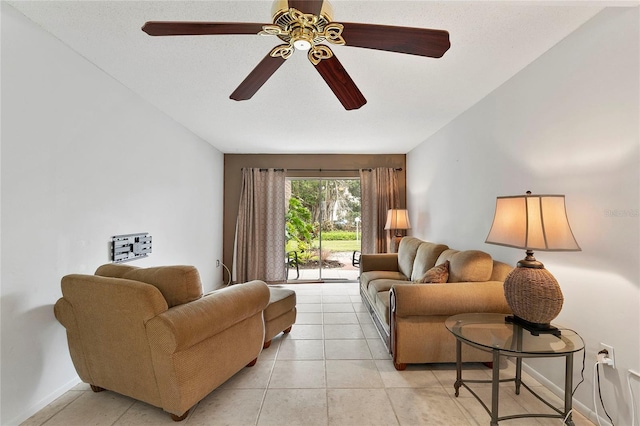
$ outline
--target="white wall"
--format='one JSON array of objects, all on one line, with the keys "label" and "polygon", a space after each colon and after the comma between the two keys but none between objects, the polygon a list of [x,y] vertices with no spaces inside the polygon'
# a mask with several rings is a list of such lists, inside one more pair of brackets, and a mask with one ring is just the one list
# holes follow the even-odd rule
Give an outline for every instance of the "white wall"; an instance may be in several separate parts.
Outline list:
[{"label": "white wall", "polygon": [[[432,241],[442,242],[458,249],[482,249],[511,264],[524,257],[523,251],[484,244],[491,224],[497,196],[522,194],[529,189],[534,193],[565,194],[569,218],[582,252],[561,253],[539,252],[535,255],[558,279],[565,297],[563,310],[556,322],[579,332],[586,341],[587,378],[575,394],[583,409],[592,410],[592,370],[600,341],[614,346],[617,370],[605,370],[602,384],[606,406],[616,424],[630,425],[630,398],[626,389],[625,373],[629,369],[640,371],[640,278],[638,250],[640,246],[639,197],[640,193],[639,82],[639,9],[607,8],[522,71],[407,155],[407,179],[408,201],[414,235]],[[562,359],[530,361],[531,368],[558,385],[563,385]],[[582,357],[577,357],[576,378],[582,363]]]},{"label": "white wall", "polygon": [[70,360],[64,329],[53,317],[53,305],[60,296],[60,278],[67,273],[92,273],[99,265],[109,262],[108,245],[111,235],[148,231],[153,236],[153,252],[149,258],[132,262],[136,266],[191,264],[198,268],[206,291],[222,283],[221,269],[215,269],[215,260],[222,258],[222,208],[223,154],[173,121],[2,2],[2,64],[1,241],[2,245],[1,270],[2,384],[0,425],[18,424],[79,381]]}]

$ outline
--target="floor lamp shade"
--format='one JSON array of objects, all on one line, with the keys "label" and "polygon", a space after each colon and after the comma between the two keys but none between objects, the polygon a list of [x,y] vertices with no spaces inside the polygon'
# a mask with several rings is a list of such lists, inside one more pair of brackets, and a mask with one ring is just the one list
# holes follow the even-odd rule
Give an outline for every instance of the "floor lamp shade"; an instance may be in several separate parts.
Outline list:
[{"label": "floor lamp shade", "polygon": [[534,250],[549,251],[581,251],[574,237],[567,218],[564,195],[532,195],[528,191],[526,195],[498,197],[492,226],[485,243],[525,249],[527,255],[507,277],[504,283],[505,297],[517,320],[523,320],[541,329],[548,328],[551,321],[560,313],[564,299],[559,284],[550,272],[545,269],[543,264],[537,261],[533,255]]}]

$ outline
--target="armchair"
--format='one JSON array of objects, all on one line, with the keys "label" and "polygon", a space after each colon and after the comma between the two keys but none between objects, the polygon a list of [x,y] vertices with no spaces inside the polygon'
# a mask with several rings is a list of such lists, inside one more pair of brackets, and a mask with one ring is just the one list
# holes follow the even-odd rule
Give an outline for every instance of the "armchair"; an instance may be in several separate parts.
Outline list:
[{"label": "armchair", "polygon": [[263,311],[269,302],[270,292],[265,282],[256,281],[224,288],[203,296],[198,270],[191,266],[169,266],[143,269],[124,265],[109,264],[101,266],[94,275],[68,275],[62,278],[62,296],[54,306],[55,317],[66,329],[71,358],[81,380],[90,384],[94,391],[110,390],[164,409],[176,421],[183,420],[194,405],[241,369],[254,364],[262,349],[264,336]]}]

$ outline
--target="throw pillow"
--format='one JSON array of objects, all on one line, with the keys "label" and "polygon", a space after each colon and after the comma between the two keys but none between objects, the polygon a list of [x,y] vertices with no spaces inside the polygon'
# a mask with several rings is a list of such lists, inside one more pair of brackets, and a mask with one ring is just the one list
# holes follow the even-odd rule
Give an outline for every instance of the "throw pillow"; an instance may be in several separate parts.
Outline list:
[{"label": "throw pillow", "polygon": [[446,283],[448,279],[449,275],[449,260],[445,261],[445,262],[430,269],[418,280],[415,282],[422,283]]}]

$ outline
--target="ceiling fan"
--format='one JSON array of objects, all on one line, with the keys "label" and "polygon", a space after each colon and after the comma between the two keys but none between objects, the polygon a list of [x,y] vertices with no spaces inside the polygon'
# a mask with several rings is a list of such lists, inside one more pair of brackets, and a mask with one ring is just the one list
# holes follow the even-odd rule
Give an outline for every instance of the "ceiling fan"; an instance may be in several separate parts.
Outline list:
[{"label": "ceiling fan", "polygon": [[235,90],[229,97],[238,101],[250,99],[295,50],[308,51],[308,58],[346,109],[358,109],[367,101],[332,51],[323,41],[333,44],[381,50],[437,58],[441,57],[450,48],[449,33],[443,30],[404,27],[357,23],[337,23],[332,21],[332,11],[328,1],[318,0],[275,0],[273,7],[273,23],[190,22],[151,21],[145,23],[141,30],[152,36],[206,35],[253,34],[276,36],[285,42],[272,49]]}]

